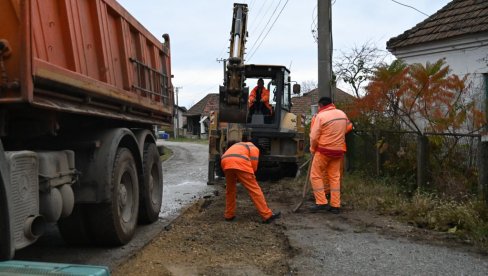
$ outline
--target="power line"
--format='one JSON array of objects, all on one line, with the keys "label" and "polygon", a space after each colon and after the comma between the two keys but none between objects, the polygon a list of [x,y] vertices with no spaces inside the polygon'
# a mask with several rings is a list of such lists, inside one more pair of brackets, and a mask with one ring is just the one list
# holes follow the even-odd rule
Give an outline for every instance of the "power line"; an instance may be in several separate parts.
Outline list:
[{"label": "power line", "polygon": [[287,0],[272,24],[268,30],[268,31],[265,36],[261,41],[260,43],[251,55],[249,59],[247,60],[250,60],[259,48],[264,40],[265,40],[271,30],[278,19],[282,13],[284,9],[289,1],[290,0]]},{"label": "power line", "polygon": [[317,5],[315,5],[314,10],[312,12],[312,18],[311,29],[312,35],[314,39],[315,42],[317,42],[318,38],[317,34],[317,30],[316,32],[318,26],[317,25],[317,19],[318,19],[316,14],[315,14],[317,7]]},{"label": "power line", "polygon": [[255,0],[252,0],[249,5],[249,9],[252,9],[254,4],[255,4]]},{"label": "power line", "polygon": [[[259,40],[262,36],[266,29],[276,12],[280,5],[282,1],[283,0],[280,0],[278,4],[273,12],[273,13],[269,18],[266,24],[258,37],[250,49],[249,52],[252,52],[255,47],[257,44]],[[288,0],[287,1],[288,3]]]},{"label": "power line", "polygon": [[[262,1],[262,5],[261,6],[256,14],[255,18],[261,18],[258,16],[260,16],[266,3],[266,1]],[[252,25],[254,26],[258,26],[255,23],[251,22],[253,24],[250,24],[250,26]],[[263,22],[262,21],[264,17],[265,16],[263,16],[259,22]],[[255,27],[254,29],[256,29]],[[271,4],[272,6],[272,3]]]},{"label": "power line", "polygon": [[395,0],[390,0],[393,2],[398,4],[412,9],[428,17],[429,15],[412,6],[405,4]]}]

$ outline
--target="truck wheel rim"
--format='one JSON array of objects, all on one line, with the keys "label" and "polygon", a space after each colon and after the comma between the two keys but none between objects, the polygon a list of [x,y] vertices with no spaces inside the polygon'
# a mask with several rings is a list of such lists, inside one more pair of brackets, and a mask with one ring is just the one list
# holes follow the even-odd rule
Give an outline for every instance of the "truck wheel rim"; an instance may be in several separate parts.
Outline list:
[{"label": "truck wheel rim", "polygon": [[126,222],[130,221],[132,213],[132,201],[133,197],[132,190],[132,180],[131,176],[129,172],[125,172],[121,178],[121,182],[119,186],[119,211],[124,222]]}]

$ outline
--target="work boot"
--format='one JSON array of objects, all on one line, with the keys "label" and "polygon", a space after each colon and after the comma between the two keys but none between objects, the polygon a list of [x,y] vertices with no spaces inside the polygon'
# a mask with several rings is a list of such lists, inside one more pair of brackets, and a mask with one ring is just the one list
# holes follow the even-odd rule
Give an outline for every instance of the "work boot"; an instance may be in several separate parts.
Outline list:
[{"label": "work boot", "polygon": [[276,219],[280,217],[281,213],[280,211],[277,212],[272,214],[268,219],[264,220],[263,219],[263,223],[268,224],[275,220]]},{"label": "work boot", "polygon": [[332,214],[339,214],[340,212],[340,207],[333,207],[331,206],[329,210]]},{"label": "work boot", "polygon": [[321,211],[329,211],[331,207],[330,206],[329,204],[315,204],[315,205],[309,208],[309,211],[313,213],[315,213]]}]

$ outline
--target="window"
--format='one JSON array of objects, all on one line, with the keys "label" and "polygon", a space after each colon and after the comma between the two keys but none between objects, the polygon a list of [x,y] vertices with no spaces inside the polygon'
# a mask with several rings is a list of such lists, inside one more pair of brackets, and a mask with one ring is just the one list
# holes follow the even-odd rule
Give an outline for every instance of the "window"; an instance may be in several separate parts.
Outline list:
[{"label": "window", "polygon": [[290,110],[290,98],[291,88],[290,79],[288,74],[289,73],[285,71],[284,78],[284,84],[282,98],[282,108],[288,111]]}]

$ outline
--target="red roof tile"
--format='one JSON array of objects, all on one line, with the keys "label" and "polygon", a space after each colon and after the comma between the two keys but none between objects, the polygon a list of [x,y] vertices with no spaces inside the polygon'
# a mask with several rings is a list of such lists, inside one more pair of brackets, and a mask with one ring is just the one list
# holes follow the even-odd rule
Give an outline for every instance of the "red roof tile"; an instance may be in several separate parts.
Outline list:
[{"label": "red roof tile", "polygon": [[488,33],[488,0],[453,0],[448,4],[427,19],[396,37],[391,38],[387,43],[387,48],[391,51],[404,47],[447,39],[464,35],[469,35],[483,33]]},{"label": "red roof tile", "polygon": [[185,115],[186,116],[208,115],[211,111],[218,111],[219,105],[219,94],[217,93],[211,93],[209,94],[208,94],[188,110]]}]

